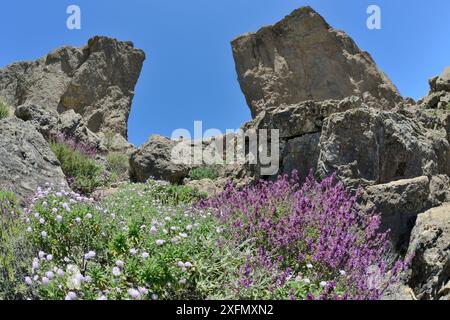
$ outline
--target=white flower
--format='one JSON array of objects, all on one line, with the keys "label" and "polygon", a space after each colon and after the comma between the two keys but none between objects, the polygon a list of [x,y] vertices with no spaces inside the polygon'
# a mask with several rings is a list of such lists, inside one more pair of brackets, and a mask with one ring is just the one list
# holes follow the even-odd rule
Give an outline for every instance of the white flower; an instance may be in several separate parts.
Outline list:
[{"label": "white flower", "polygon": [[71,211],[71,210],[68,204],[67,203],[63,203],[62,206],[63,209],[69,212]]},{"label": "white flower", "polygon": [[308,264],[305,266],[309,269],[312,269],[313,267],[313,265],[312,264]]},{"label": "white flower", "polygon": [[134,289],[130,289],[129,288],[128,293],[133,299],[139,299],[141,294],[140,293],[138,290]]},{"label": "white flower", "polygon": [[38,256],[40,259],[44,259],[45,255],[46,255],[44,251],[39,251]]},{"label": "white flower", "polygon": [[188,282],[187,281],[186,279],[181,279],[179,282],[179,284],[184,285]]},{"label": "white flower", "polygon": [[152,294],[151,298],[153,299],[151,300],[158,300],[158,295],[156,294]]},{"label": "white flower", "polygon": [[194,266],[189,262],[185,262],[184,265],[186,268],[190,268]]},{"label": "white flower", "polygon": [[113,267],[112,272],[114,276],[120,276],[121,272],[119,268],[117,267]]},{"label": "white flower", "polygon": [[94,216],[90,213],[89,212],[86,216],[86,219],[92,219],[93,217]]},{"label": "white flower", "polygon": [[89,252],[85,254],[85,259],[88,260],[94,258],[96,256],[96,252],[94,251],[89,251]]},{"label": "white flower", "polygon": [[145,296],[146,295],[148,295],[148,289],[147,289],[144,287],[138,287],[138,289],[139,293]]},{"label": "white flower", "polygon": [[189,236],[185,233],[181,233],[178,235],[182,238],[186,238]]},{"label": "white flower", "polygon": [[39,220],[40,225],[41,224],[45,224],[45,219],[41,218]]},{"label": "white flower", "polygon": [[83,277],[83,281],[87,283],[93,282],[92,281],[92,277],[88,275],[87,275]]},{"label": "white flower", "polygon": [[305,278],[304,280],[303,278],[303,282],[308,285],[309,284],[312,282],[307,278]]},{"label": "white flower", "polygon": [[76,217],[75,220],[75,222],[80,223],[81,222],[81,218],[80,217]]},{"label": "white flower", "polygon": [[165,240],[158,239],[160,240],[156,240],[156,244],[159,246],[160,246],[164,245],[165,241]]},{"label": "white flower", "polygon": [[124,266],[124,262],[121,260],[117,260],[115,264],[117,265],[115,266],[122,267]]},{"label": "white flower", "polygon": [[52,280],[54,277],[54,273],[51,271],[47,271],[49,272],[45,272],[47,273],[45,274],[48,279]]},{"label": "white flower", "polygon": [[57,208],[53,208],[52,211],[53,214],[55,214],[59,211],[58,210]]},{"label": "white flower", "polygon": [[46,231],[42,231],[41,234],[42,237],[45,238],[48,236],[48,235]]},{"label": "white flower", "polygon": [[100,296],[95,300],[101,301],[105,301],[109,299],[104,295],[100,295],[102,296]]},{"label": "white flower", "polygon": [[157,228],[154,226],[153,225],[150,229],[150,233],[153,234],[157,233]]},{"label": "white flower", "polygon": [[35,218],[38,219],[40,218],[40,214],[37,212],[35,213],[34,214]]},{"label": "white flower", "polygon": [[141,255],[143,259],[147,259],[149,256],[150,255],[146,252],[143,252]]},{"label": "white flower", "polygon": [[47,262],[48,261],[52,261],[53,259],[53,255],[52,254],[48,254],[46,257]]},{"label": "white flower", "polygon": [[27,276],[26,278],[25,276],[25,283],[28,285],[32,285],[33,283],[32,279],[31,278]]},{"label": "white flower", "polygon": [[33,271],[34,269],[38,269],[39,267],[39,260],[35,258],[34,260],[33,258],[32,266]]},{"label": "white flower", "polygon": [[191,229],[192,231],[193,226],[192,225],[188,225],[186,228],[186,230],[190,231]]},{"label": "white flower", "polygon": [[340,270],[340,275],[345,276],[346,275],[346,271],[342,270]]},{"label": "white flower", "polygon": [[327,286],[327,282],[326,281],[322,281],[322,283],[321,281],[319,285],[322,287],[326,287]]},{"label": "white flower", "polygon": [[177,263],[178,267],[183,268],[185,267],[185,264],[181,261],[180,261]]},{"label": "white flower", "polygon": [[31,227],[28,227],[26,231],[29,233],[31,233],[33,231]]},{"label": "white flower", "polygon": [[76,293],[71,291],[70,293],[69,291],[65,298],[65,300],[76,300],[77,298],[77,297]]},{"label": "white flower", "polygon": [[39,276],[37,275],[36,274],[33,278],[33,281],[38,281],[39,280]]},{"label": "white flower", "polygon": [[134,256],[135,255],[136,255],[138,251],[136,250],[138,249],[133,248],[131,249],[130,250],[130,254]]},{"label": "white flower", "polygon": [[46,286],[47,285],[48,285],[50,281],[49,278],[45,277],[43,277],[42,280],[42,284]]},{"label": "white flower", "polygon": [[58,222],[61,222],[62,220],[63,219],[61,215],[58,215],[56,218],[57,223]]}]

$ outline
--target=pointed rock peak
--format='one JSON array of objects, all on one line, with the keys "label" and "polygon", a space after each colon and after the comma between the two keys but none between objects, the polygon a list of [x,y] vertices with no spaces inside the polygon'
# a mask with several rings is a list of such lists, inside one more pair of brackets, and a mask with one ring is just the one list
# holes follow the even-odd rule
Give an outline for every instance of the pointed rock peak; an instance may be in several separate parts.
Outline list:
[{"label": "pointed rock peak", "polygon": [[309,100],[321,101],[331,99],[340,100],[347,97],[356,96],[363,98],[366,102],[393,108],[402,99],[397,89],[384,73],[378,68],[370,55],[359,49],[355,42],[345,33],[334,29],[316,12],[310,7],[303,7],[296,10],[279,22],[271,26],[264,27],[255,33],[244,34],[232,41],[233,54],[240,84],[254,117],[262,111],[299,103]]}]

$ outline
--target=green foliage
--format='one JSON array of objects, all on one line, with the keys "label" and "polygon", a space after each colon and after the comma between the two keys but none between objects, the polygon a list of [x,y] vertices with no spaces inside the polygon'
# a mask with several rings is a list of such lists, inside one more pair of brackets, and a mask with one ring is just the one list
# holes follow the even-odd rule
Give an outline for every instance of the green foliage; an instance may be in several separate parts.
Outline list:
[{"label": "green foliage", "polygon": [[190,204],[194,202],[198,201],[206,197],[206,195],[192,188],[187,186],[183,186],[173,185],[166,183],[162,182],[158,182],[150,180],[145,187],[145,191],[150,193],[155,200],[165,205],[172,205],[174,206],[182,204]]},{"label": "green foliage", "polygon": [[[157,299],[202,298],[194,287],[198,275],[196,267],[197,256],[214,251],[215,244],[212,239],[218,235],[213,217],[198,211],[183,203],[194,200],[194,195],[184,196],[189,193],[183,188],[153,182],[145,185],[124,185],[114,196],[104,201],[103,208],[87,199],[61,190],[48,192],[31,208],[33,213],[29,226],[32,230],[29,237],[33,247],[41,253],[35,258],[28,277],[33,294],[42,299],[66,299],[71,291],[80,299],[95,299],[99,298],[118,299]],[[160,199],[165,199],[169,195],[180,195],[177,206],[164,205]],[[208,249],[204,250],[203,240],[208,238]],[[38,274],[37,280],[32,279]]]},{"label": "green foliage", "polygon": [[218,178],[219,176],[218,168],[215,166],[205,166],[203,167],[195,168],[191,170],[189,174],[189,178],[192,180],[196,180],[209,179],[214,180]]},{"label": "green foliage", "polygon": [[5,103],[0,99],[0,120],[3,119],[4,119],[10,116],[10,110],[7,104]]},{"label": "green foliage", "polygon": [[81,151],[72,149],[70,146],[60,142],[52,142],[51,145],[52,150],[61,164],[61,168],[68,179],[72,188],[84,194],[90,194],[97,188],[105,184],[106,183],[105,170],[103,166],[90,157],[82,153]]},{"label": "green foliage", "polygon": [[110,182],[117,182],[126,180],[128,178],[129,166],[129,160],[127,155],[122,153],[110,153],[106,158],[108,164],[109,170],[109,178]]},{"label": "green foliage", "polygon": [[25,224],[23,220],[19,219],[20,211],[17,200],[13,193],[6,191],[0,191],[0,300],[10,300],[23,299],[30,294],[24,282],[24,278],[27,272],[29,262],[32,257],[30,244],[26,237]]}]

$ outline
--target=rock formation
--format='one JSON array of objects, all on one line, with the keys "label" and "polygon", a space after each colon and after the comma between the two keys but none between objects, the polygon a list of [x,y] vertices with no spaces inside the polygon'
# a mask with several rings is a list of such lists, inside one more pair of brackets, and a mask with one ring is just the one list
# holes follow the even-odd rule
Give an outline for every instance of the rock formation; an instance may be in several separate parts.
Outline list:
[{"label": "rock formation", "polygon": [[430,91],[429,95],[419,102],[422,107],[430,109],[450,109],[450,67],[447,67],[440,76],[437,76],[429,80],[430,87]]},{"label": "rock formation", "polygon": [[[122,42],[106,37],[93,37],[84,48],[66,47],[60,48],[33,62],[23,62],[13,63],[0,71],[0,94],[13,109],[23,105],[34,105],[35,109],[29,109],[27,118],[41,117],[43,113],[51,114],[55,117],[68,111],[72,110],[81,117],[85,127],[98,137],[104,142],[108,135],[118,135],[123,148],[127,148],[127,124],[134,92],[134,88],[139,76],[145,57],[144,52],[135,48],[131,42]],[[38,115],[30,116],[30,111],[37,111]],[[19,111],[18,116],[24,113]],[[49,122],[54,123],[54,119]]]},{"label": "rock formation", "polygon": [[172,156],[172,149],[176,146],[177,142],[171,140],[165,137],[154,135],[140,148],[131,155],[130,162],[130,169],[131,179],[136,182],[145,182],[150,178],[168,181],[172,183],[181,183],[188,174],[191,167],[187,165],[174,163]]},{"label": "rock formation", "polygon": [[450,300],[450,202],[428,211],[419,215],[415,226],[412,232],[411,241],[408,253],[413,256],[408,284],[415,289],[416,294],[419,299],[437,299]]},{"label": "rock formation", "polygon": [[61,182],[66,187],[66,180],[58,161],[41,134],[35,130],[34,126],[19,119],[13,118],[0,120],[0,190],[9,190],[14,192],[21,200],[25,200],[29,197],[33,195],[38,187],[44,187],[46,183],[60,184]]},{"label": "rock formation", "polygon": [[240,84],[254,117],[263,111],[294,104],[309,100],[324,100],[331,99],[340,100],[346,97],[355,96],[363,97],[366,102],[380,103],[388,108],[392,107],[402,100],[396,88],[383,72],[377,68],[376,64],[368,53],[360,50],[353,40],[343,32],[333,29],[319,14],[309,7],[303,7],[295,11],[279,22],[272,26],[264,27],[257,32],[243,35],[237,38],[232,42],[233,52]]},{"label": "rock formation", "polygon": [[[245,127],[255,129],[278,129],[280,133],[280,173],[291,173],[295,168],[302,180],[312,171],[318,178],[336,173],[339,179],[353,189],[363,187],[360,203],[364,210],[381,212],[383,230],[390,230],[395,252],[400,255],[415,254],[409,275],[404,275],[405,282],[389,293],[390,298],[410,298],[415,295],[421,299],[440,299],[450,297],[449,227],[450,211],[448,203],[450,199],[450,67],[441,75],[430,80],[430,93],[416,105],[412,99],[403,100],[395,87],[367,53],[361,51],[347,35],[333,29],[312,8],[306,7],[297,10],[275,25],[262,28],[257,32],[238,37],[232,44],[239,81],[254,119]],[[259,178],[258,166],[246,166],[248,174]]]}]

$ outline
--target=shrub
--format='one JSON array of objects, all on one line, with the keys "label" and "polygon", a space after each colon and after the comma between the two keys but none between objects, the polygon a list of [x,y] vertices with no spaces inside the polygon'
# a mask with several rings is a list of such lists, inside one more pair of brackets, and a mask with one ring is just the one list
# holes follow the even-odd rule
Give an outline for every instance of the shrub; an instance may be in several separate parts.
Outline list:
[{"label": "shrub", "polygon": [[52,150],[61,164],[61,168],[68,179],[69,184],[73,189],[85,194],[90,194],[97,188],[105,184],[106,182],[105,170],[103,166],[90,157],[91,150],[79,145],[76,147],[68,143],[55,141],[50,144]]},{"label": "shrub", "polygon": [[250,255],[241,269],[241,286],[247,290],[261,286],[260,269],[270,269],[273,274],[268,288],[272,298],[287,297],[299,299],[379,299],[403,266],[401,262],[389,267],[385,259],[388,248],[387,233],[379,233],[380,217],[375,214],[370,214],[359,211],[357,204],[357,196],[351,195],[342,184],[337,182],[334,176],[318,183],[311,176],[301,188],[296,179],[290,180],[285,176],[274,182],[261,181],[256,186],[237,189],[230,183],[223,194],[213,199],[202,201],[200,208],[214,208],[217,216],[232,231],[236,246],[250,239],[258,249],[258,255]]},{"label": "shrub", "polygon": [[206,167],[201,167],[192,169],[189,174],[189,178],[192,180],[196,180],[209,179],[214,180],[218,178],[219,177],[219,173],[217,167],[211,166],[204,166]]},{"label": "shrub", "polygon": [[26,237],[26,233],[25,222],[19,218],[20,209],[16,198],[13,193],[6,191],[0,191],[0,300],[12,300],[23,299],[30,296],[28,290],[23,281],[27,272],[29,260],[32,252],[29,242]]},{"label": "shrub", "polygon": [[0,101],[0,120],[9,117],[10,113],[10,110],[6,103],[4,103],[1,99]]},{"label": "shrub", "polygon": [[121,186],[117,193],[104,200],[101,204],[74,192],[49,188],[39,190],[33,201],[25,212],[20,230],[27,230],[27,242],[33,246],[33,256],[28,257],[27,273],[22,276],[28,296],[43,299],[322,299],[379,299],[403,266],[399,262],[391,267],[384,258],[387,248],[387,233],[378,232],[380,216],[359,212],[355,197],[332,177],[320,183],[311,178],[302,186],[295,180],[285,176],[273,182],[260,181],[257,185],[238,189],[230,183],[222,195],[207,200],[190,188],[154,181],[143,184],[126,184]]},{"label": "shrub", "polygon": [[37,196],[29,211],[30,238],[36,250],[34,259],[30,260],[29,274],[25,280],[35,295],[43,299],[169,299],[197,297],[194,286],[196,273],[194,258],[202,238],[213,230],[213,221],[211,216],[204,215],[183,204],[176,206],[163,206],[159,199],[166,196],[158,194],[170,186],[160,185],[156,182],[149,185],[129,185],[122,187],[116,195],[105,202],[103,207],[80,195],[62,190],[58,191],[47,189],[41,191]]},{"label": "shrub", "polygon": [[109,170],[109,178],[110,182],[117,182],[127,180],[128,176],[129,168],[129,159],[127,155],[122,153],[110,153],[106,158],[108,164]]}]

